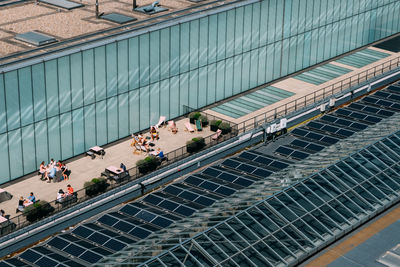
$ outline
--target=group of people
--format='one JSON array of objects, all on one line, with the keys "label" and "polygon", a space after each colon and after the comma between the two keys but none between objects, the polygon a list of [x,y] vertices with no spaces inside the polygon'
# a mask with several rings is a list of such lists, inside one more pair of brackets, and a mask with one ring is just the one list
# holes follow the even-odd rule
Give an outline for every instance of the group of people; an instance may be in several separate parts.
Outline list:
[{"label": "group of people", "polygon": [[69,184],[68,183],[67,188],[66,192],[65,192],[61,189],[60,188],[57,194],[57,200],[55,201],[59,202],[62,202],[65,198],[66,197],[74,194],[74,190],[72,186]]},{"label": "group of people", "polygon": [[[153,143],[147,141],[146,137],[145,137],[140,134],[132,134],[133,139],[132,140],[131,146],[139,145],[140,147],[145,149],[147,153],[151,151],[152,151],[151,146],[155,146],[154,145]],[[152,138],[154,142],[154,138],[152,134]]]},{"label": "group of people", "polygon": [[40,163],[39,172],[41,176],[41,180],[45,181],[46,179],[49,184],[56,176],[58,171],[62,171],[62,179],[64,180],[68,180],[71,173],[71,172],[68,168],[63,162],[59,161],[57,162],[53,160],[55,159],[51,159],[50,163],[46,165],[44,161],[42,161],[41,165]]},{"label": "group of people", "polygon": [[29,206],[30,205],[35,203],[36,202],[36,198],[33,192],[31,192],[29,196],[26,198],[25,199],[22,195],[20,198],[18,202],[18,206],[17,207],[16,212],[20,212],[24,211],[25,207]]}]

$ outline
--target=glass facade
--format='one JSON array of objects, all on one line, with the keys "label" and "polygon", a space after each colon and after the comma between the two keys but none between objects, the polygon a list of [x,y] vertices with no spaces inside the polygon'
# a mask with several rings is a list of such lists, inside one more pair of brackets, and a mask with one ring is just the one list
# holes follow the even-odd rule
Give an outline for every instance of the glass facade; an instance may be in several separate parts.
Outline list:
[{"label": "glass facade", "polygon": [[148,127],[157,122],[160,115],[174,118],[184,113],[184,106],[199,108],[297,71],[398,32],[400,27],[399,20],[400,2],[393,0],[265,0],[138,35],[133,37],[14,70],[0,73],[0,184],[36,170],[42,160],[69,158],[82,153],[92,146],[106,144]]}]

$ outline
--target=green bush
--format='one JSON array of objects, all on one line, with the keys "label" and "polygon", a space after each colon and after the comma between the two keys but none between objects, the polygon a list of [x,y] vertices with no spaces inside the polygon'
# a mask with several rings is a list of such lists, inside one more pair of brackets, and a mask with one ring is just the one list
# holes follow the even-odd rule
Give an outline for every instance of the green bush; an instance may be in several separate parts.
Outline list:
[{"label": "green bush", "polygon": [[225,134],[229,133],[233,130],[232,129],[229,123],[223,122],[218,126],[219,130],[220,128],[222,132],[220,133]]},{"label": "green bush", "polygon": [[201,115],[199,118],[200,122],[201,120],[202,127],[204,127],[208,125],[209,124],[208,117],[204,115]]},{"label": "green bush", "polygon": [[200,118],[201,114],[200,112],[193,112],[189,114],[190,123],[194,124],[196,119],[197,120]]},{"label": "green bush", "polygon": [[187,146],[187,152],[190,153],[196,152],[200,150],[205,147],[205,141],[203,137],[196,137],[191,140],[187,141],[186,148]]},{"label": "green bush", "polygon": [[24,209],[23,214],[29,222],[33,222],[47,216],[48,215],[54,211],[54,207],[49,204],[48,202],[41,200],[29,206]]},{"label": "green bush", "polygon": [[215,131],[217,131],[219,126],[222,122],[221,120],[212,120],[210,123],[210,127],[211,131],[217,132]]},{"label": "green bush", "polygon": [[140,173],[145,174],[149,172],[154,171],[161,163],[161,162],[160,158],[153,156],[149,156],[145,158],[145,159],[137,161],[136,164],[138,168]]},{"label": "green bush", "polygon": [[91,196],[97,195],[97,194],[101,192],[105,192],[106,190],[109,185],[106,180],[107,179],[101,178],[94,178],[90,181],[88,181],[84,183],[84,187],[85,189],[86,195]]}]

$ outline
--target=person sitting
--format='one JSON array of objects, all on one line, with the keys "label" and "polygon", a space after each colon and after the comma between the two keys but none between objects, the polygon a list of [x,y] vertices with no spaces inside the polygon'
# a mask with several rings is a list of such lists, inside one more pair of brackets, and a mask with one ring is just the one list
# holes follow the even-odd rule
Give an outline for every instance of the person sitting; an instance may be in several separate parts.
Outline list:
[{"label": "person sitting", "polygon": [[56,163],[53,158],[52,158],[49,164],[51,168],[55,167],[56,165]]},{"label": "person sitting", "polygon": [[21,196],[18,202],[18,206],[16,210],[16,212],[21,212],[19,211],[23,212],[24,210],[24,198]]},{"label": "person sitting", "polygon": [[51,183],[51,180],[55,178],[56,174],[57,171],[55,167],[52,167],[48,175],[48,179],[49,179],[48,183]]},{"label": "person sitting", "polygon": [[62,166],[61,168],[64,181],[65,180],[69,180],[69,177],[71,173],[71,169],[70,171],[67,166],[63,163],[62,162]]},{"label": "person sitting", "polygon": [[63,190],[61,189],[60,189],[57,194],[57,200],[55,201],[60,202],[62,202],[64,200],[65,194]]},{"label": "person sitting", "polygon": [[178,132],[178,127],[177,129],[176,125],[174,121],[173,124],[171,128],[172,133],[175,134]]},{"label": "person sitting", "polygon": [[155,127],[153,126],[151,126],[150,133],[152,141],[154,141],[154,139],[158,140],[159,138],[159,136]]},{"label": "person sitting", "polygon": [[47,178],[47,172],[46,168],[45,163],[43,160],[41,164],[40,163],[39,173],[41,174],[41,178],[39,179],[43,180],[46,180]]},{"label": "person sitting", "polygon": [[74,190],[70,184],[68,184],[67,187],[67,195],[73,195],[74,191]]},{"label": "person sitting", "polygon": [[126,167],[122,162],[120,165],[120,169],[121,169],[125,172],[127,172],[127,168]]},{"label": "person sitting", "polygon": [[167,160],[168,162],[168,158],[164,156],[164,155],[163,151],[159,148],[157,150],[157,158],[158,156],[161,160],[162,161]]},{"label": "person sitting", "polygon": [[2,208],[0,211],[0,216],[4,218],[6,218],[5,212]]},{"label": "person sitting", "polygon": [[31,192],[29,196],[27,198],[28,200],[34,203],[36,202],[36,199],[33,192]]}]

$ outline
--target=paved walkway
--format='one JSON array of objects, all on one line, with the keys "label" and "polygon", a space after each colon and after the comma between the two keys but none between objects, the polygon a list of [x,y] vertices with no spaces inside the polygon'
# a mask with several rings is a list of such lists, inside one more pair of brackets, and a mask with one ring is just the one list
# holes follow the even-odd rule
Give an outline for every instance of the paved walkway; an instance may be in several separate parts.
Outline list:
[{"label": "paved walkway", "polygon": [[[146,157],[147,153],[137,154],[133,153],[134,149],[130,145],[132,140],[130,139],[105,148],[106,154],[102,160],[98,155],[93,161],[90,157],[78,157],[66,165],[72,172],[70,180],[57,183],[49,183],[40,180],[40,176],[36,175],[29,178],[22,178],[16,182],[9,184],[2,188],[13,195],[13,199],[0,203],[0,208],[5,210],[12,217],[16,215],[16,209],[18,202],[19,196],[28,197],[30,192],[34,192],[36,199],[51,201],[55,200],[59,189],[66,191],[67,184],[70,184],[76,191],[83,188],[84,183],[96,177],[100,177],[101,173],[109,166],[114,166],[118,167],[122,161],[129,169],[135,167],[137,161]],[[174,134],[165,127],[159,128],[159,133],[160,139],[154,141],[155,144],[154,149],[160,148],[165,154],[186,145],[186,141],[190,140],[194,137],[200,136],[205,137],[213,134],[208,127],[204,127],[203,131],[191,133],[184,130],[185,128],[184,124],[190,120],[186,118],[176,122],[178,129],[178,133]]]},{"label": "paved walkway", "polygon": [[[93,161],[88,157],[78,157],[72,160],[68,165],[72,172],[70,180],[59,183],[47,183],[40,180],[39,176],[29,177],[24,177],[16,181],[3,185],[3,188],[14,196],[11,200],[0,203],[0,208],[5,210],[12,217],[16,215],[15,211],[20,196],[27,197],[32,190],[35,194],[37,199],[49,201],[55,200],[57,192],[60,188],[65,191],[67,184],[71,184],[75,191],[83,188],[84,182],[88,181],[95,177],[99,177],[106,167],[113,165],[118,167],[122,161],[126,165],[128,169],[134,167],[137,160],[145,158],[145,154],[137,155],[133,153],[133,148],[130,146],[131,140],[127,140],[111,146],[106,147],[106,154],[103,159],[97,158]],[[358,69],[335,62],[329,63],[341,66],[354,70],[346,74],[322,84],[318,86],[292,78],[288,78],[271,85],[294,93],[292,96],[236,119],[220,114],[208,108],[205,112],[208,114],[213,115],[238,124],[259,115],[263,117],[264,112],[272,111],[276,108],[299,98],[362,72],[375,66],[380,66],[382,63],[398,57],[400,53],[394,53],[376,48],[370,47],[372,49],[390,54],[390,56]],[[189,121],[187,118],[177,122],[177,126],[179,131],[176,135],[172,134],[167,128],[160,128],[160,140],[155,141],[155,150],[159,147],[166,153],[177,149],[185,145],[187,141],[194,137],[200,136],[204,137],[213,134],[207,126],[202,132],[190,133],[185,131],[184,123]]]}]

